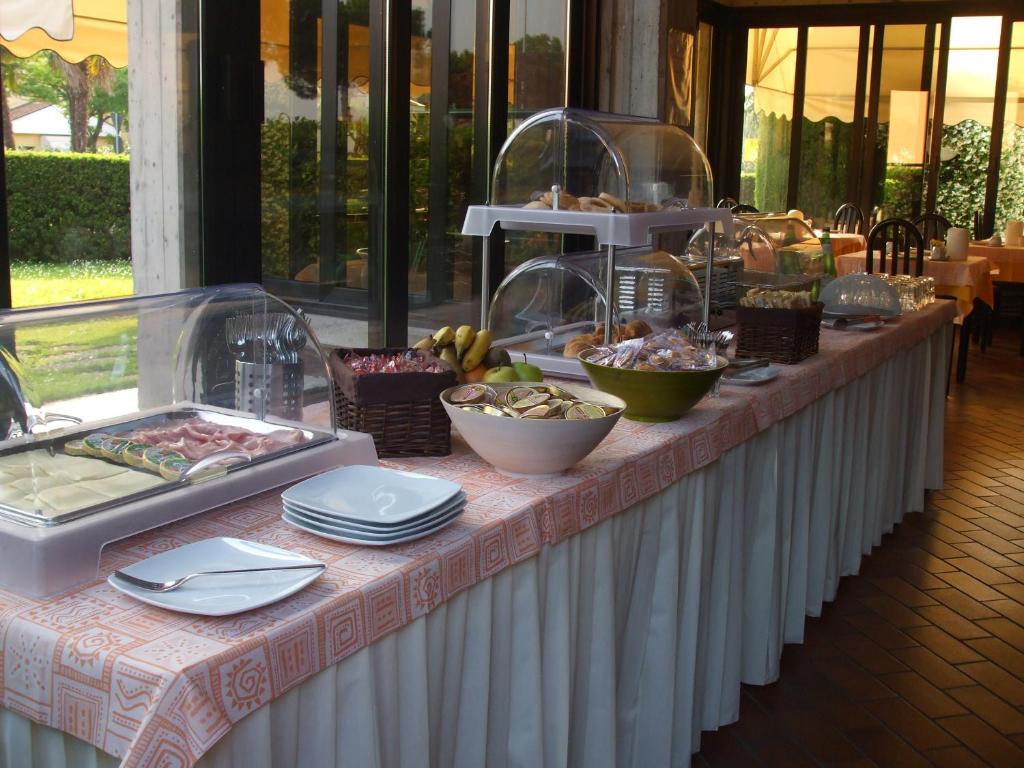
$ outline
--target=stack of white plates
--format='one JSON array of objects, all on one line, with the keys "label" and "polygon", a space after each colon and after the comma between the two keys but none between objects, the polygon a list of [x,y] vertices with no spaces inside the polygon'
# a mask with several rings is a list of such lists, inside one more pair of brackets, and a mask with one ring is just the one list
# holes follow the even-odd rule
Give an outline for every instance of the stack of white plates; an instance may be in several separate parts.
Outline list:
[{"label": "stack of white plates", "polygon": [[322,474],[299,483],[283,492],[284,520],[291,525],[324,538],[366,546],[385,546],[414,540],[433,533],[453,521],[464,510],[466,497],[459,484],[424,475],[366,466],[348,466]]}]

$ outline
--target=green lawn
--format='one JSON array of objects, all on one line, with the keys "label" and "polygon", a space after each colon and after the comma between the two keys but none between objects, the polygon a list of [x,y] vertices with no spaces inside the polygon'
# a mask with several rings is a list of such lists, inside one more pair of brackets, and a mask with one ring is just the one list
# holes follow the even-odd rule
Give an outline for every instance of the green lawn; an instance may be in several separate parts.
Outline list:
[{"label": "green lawn", "polygon": [[[133,313],[79,321],[35,324],[17,329],[15,341],[17,355],[27,375],[28,396],[37,407],[46,402],[135,387],[137,380],[137,318]],[[71,265],[60,265],[15,263],[11,265],[12,300],[15,307],[55,304],[128,295],[132,293],[131,264],[124,262],[77,262]]]},{"label": "green lawn", "polygon": [[89,261],[79,261],[68,265],[36,263],[11,263],[11,276],[12,303],[14,307],[23,307],[56,304],[131,295],[133,291],[131,262]]}]

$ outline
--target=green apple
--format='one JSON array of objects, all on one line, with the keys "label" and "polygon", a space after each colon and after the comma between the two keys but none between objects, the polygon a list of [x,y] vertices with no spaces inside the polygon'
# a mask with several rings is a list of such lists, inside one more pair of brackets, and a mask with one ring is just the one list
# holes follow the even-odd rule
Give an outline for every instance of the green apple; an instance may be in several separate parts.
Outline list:
[{"label": "green apple", "polygon": [[515,368],[510,366],[499,366],[487,370],[483,378],[483,382],[514,382],[519,381],[519,376]]},{"label": "green apple", "polygon": [[543,381],[543,373],[539,367],[528,362],[525,353],[522,362],[517,362],[513,363],[513,367],[517,373],[518,377],[520,381],[537,382]]}]

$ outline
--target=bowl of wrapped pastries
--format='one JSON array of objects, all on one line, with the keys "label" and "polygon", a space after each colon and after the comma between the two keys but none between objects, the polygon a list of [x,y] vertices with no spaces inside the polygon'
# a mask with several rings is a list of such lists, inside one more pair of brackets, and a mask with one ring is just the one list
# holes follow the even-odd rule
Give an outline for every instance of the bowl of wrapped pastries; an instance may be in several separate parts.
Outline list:
[{"label": "bowl of wrapped pastries", "polygon": [[621,398],[626,404],[625,417],[636,421],[663,422],[678,419],[698,403],[713,387],[728,365],[726,358],[692,345],[681,331],[670,329],[662,332],[605,346],[597,346],[579,353],[578,358],[595,388]]}]

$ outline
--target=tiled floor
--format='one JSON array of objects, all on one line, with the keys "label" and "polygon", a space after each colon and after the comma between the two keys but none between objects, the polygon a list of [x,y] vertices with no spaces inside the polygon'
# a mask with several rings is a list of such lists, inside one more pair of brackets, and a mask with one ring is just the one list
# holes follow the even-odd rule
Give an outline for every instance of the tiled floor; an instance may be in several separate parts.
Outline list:
[{"label": "tiled floor", "polygon": [[953,385],[947,405],[946,488],[930,495],[927,512],[908,516],[862,563],[861,574],[843,579],[836,602],[825,607],[821,618],[807,620],[805,644],[785,647],[780,681],[767,687],[744,686],[739,722],[702,737],[702,752],[693,758],[694,767],[755,765],[786,766],[1024,766],[1024,358],[1019,357],[1016,337],[1004,331],[984,356],[972,349],[965,385]]}]

